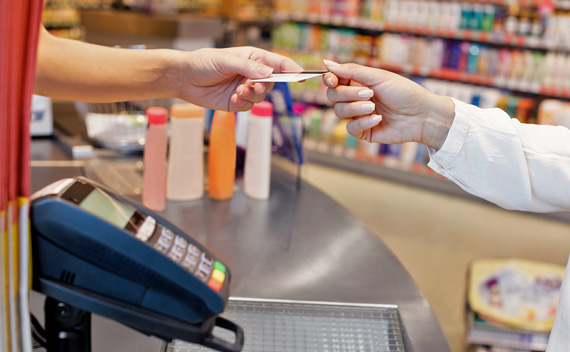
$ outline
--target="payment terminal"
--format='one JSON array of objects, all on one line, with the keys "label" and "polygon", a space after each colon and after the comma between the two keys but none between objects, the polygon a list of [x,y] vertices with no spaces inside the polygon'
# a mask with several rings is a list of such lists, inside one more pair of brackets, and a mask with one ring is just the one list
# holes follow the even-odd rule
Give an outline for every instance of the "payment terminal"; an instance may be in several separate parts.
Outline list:
[{"label": "payment terminal", "polygon": [[[83,177],[62,179],[33,194],[31,212],[34,289],[64,304],[113,319],[142,332],[168,341],[177,339],[200,344],[222,351],[240,351],[243,346],[243,332],[239,326],[219,316],[224,310],[229,294],[230,270],[223,262],[191,237],[152,211]],[[235,333],[235,341],[231,342],[213,336],[214,325]]]}]

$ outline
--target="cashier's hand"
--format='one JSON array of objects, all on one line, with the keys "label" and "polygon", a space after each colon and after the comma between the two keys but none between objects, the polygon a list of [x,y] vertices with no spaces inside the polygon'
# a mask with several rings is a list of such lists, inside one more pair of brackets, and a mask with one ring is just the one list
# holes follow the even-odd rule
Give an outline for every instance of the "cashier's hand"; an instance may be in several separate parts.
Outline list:
[{"label": "cashier's hand", "polygon": [[334,105],[334,111],[339,118],[351,119],[347,126],[348,132],[357,138],[372,142],[391,144],[407,142],[420,142],[438,150],[441,147],[447,135],[455,114],[454,105],[451,99],[433,94],[417,84],[399,75],[386,71],[353,64],[346,64],[340,65],[334,62],[325,60],[325,67],[332,72],[323,77],[324,84],[328,87],[327,96]]},{"label": "cashier's hand", "polygon": [[268,78],[273,72],[290,71],[299,71],[303,69],[289,58],[260,49],[252,47],[236,47],[224,49],[202,49],[187,53],[186,59],[186,66],[182,66],[181,87],[180,97],[185,100],[210,109],[232,111],[243,111],[251,109],[254,103],[263,101],[267,92],[273,88],[273,83],[248,83],[248,79]]}]

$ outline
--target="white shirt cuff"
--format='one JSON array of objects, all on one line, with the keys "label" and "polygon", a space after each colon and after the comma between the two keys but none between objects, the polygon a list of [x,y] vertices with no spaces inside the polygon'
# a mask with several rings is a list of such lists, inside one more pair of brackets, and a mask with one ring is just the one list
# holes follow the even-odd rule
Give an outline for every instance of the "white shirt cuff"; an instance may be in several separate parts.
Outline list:
[{"label": "white shirt cuff", "polygon": [[430,160],[427,166],[440,174],[444,169],[450,165],[461,151],[464,143],[465,137],[469,127],[470,116],[472,109],[476,107],[458,100],[451,98],[455,106],[455,117],[450,129],[448,135],[441,148],[437,151],[432,148],[428,148],[428,151]]}]

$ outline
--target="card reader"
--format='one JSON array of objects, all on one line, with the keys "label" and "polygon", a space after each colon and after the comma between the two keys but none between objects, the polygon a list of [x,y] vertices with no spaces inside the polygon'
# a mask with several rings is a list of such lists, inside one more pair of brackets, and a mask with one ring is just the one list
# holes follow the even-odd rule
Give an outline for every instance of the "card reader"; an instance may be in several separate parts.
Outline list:
[{"label": "card reader", "polygon": [[[204,345],[222,351],[240,351],[243,346],[243,332],[239,326],[218,316],[224,310],[229,294],[230,270],[222,261],[190,236],[150,210],[86,178],[79,177],[61,180],[42,189],[32,197],[31,216],[34,289],[69,305],[113,319],[142,332],[169,341],[175,338]],[[215,325],[236,333],[232,344],[211,334]]]}]

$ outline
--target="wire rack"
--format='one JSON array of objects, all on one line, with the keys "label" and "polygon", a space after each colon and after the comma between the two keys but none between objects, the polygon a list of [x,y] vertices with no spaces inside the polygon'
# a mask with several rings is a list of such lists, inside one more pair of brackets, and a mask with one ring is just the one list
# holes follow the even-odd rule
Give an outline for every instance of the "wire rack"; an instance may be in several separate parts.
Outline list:
[{"label": "wire rack", "polygon": [[145,113],[147,108],[153,106],[163,107],[169,110],[174,100],[166,97],[162,99],[155,99],[109,103],[83,103],[79,102],[75,103],[76,109],[84,125],[87,136],[101,146],[105,148],[117,150],[124,153],[134,153],[142,151],[144,149],[147,124],[147,117]]},{"label": "wire rack", "polygon": [[[405,352],[405,347],[397,307],[376,305],[351,305],[314,302],[278,301],[231,299],[223,316],[243,327],[245,334],[244,352],[310,352]],[[213,350],[201,346],[180,341],[174,341],[166,347],[166,352],[204,352]],[[214,335],[229,341],[233,339],[232,333],[215,327]]]}]

